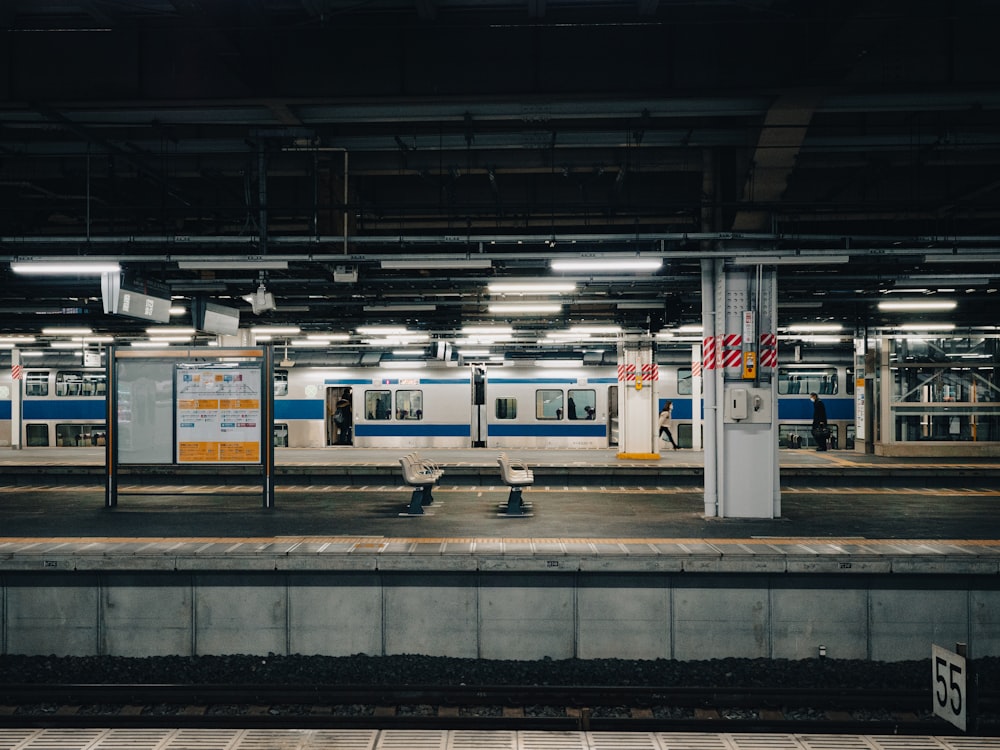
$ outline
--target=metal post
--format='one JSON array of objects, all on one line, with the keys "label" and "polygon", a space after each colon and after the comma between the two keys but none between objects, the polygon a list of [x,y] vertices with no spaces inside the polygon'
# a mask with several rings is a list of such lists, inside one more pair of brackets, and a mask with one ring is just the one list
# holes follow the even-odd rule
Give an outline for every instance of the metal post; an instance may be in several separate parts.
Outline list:
[{"label": "metal post", "polygon": [[106,357],[106,425],[105,454],[106,476],[105,508],[113,508],[117,506],[118,494],[118,466],[117,445],[119,434],[118,415],[118,397],[116,357],[116,345],[108,345]]},{"label": "metal post", "polygon": [[[704,407],[704,512],[707,517],[718,516],[718,502],[717,459],[718,441],[717,420],[716,369],[703,371]],[[714,260],[701,260],[702,329],[704,338],[715,337],[715,288]]]},{"label": "metal post", "polygon": [[262,501],[264,509],[273,509],[275,505],[274,478],[274,442],[273,438],[274,408],[274,355],[273,344],[268,344],[264,349],[262,381],[261,406],[262,475]]}]

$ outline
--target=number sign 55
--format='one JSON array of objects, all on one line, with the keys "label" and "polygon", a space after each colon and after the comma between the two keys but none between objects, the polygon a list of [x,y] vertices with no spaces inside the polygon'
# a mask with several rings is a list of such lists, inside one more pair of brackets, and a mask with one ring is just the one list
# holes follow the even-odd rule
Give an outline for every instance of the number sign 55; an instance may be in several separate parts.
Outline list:
[{"label": "number sign 55", "polygon": [[932,712],[964,731],[966,727],[966,658],[932,644],[932,674],[934,695]]}]

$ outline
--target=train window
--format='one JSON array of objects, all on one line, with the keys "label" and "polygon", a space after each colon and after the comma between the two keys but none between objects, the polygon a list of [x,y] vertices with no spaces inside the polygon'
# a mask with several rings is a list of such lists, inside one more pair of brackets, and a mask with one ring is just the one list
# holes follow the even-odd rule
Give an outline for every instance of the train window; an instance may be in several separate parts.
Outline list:
[{"label": "train window", "polygon": [[422,390],[398,390],[396,393],[396,419],[403,420],[419,420],[423,418],[422,399]]},{"label": "train window", "polygon": [[[693,373],[691,367],[682,367],[677,369],[677,395],[691,395],[693,390]],[[704,389],[704,383],[702,380],[702,392]]]},{"label": "train window", "polygon": [[388,390],[371,390],[365,392],[365,418],[369,420],[389,420],[391,417],[391,392]]},{"label": "train window", "polygon": [[275,423],[273,426],[273,439],[274,447],[288,447],[288,425],[286,424]]},{"label": "train window", "polygon": [[845,371],[845,393],[848,395],[855,395],[855,377],[854,375],[855,371],[853,367],[848,367]]},{"label": "train window", "polygon": [[[808,424],[779,424],[778,442],[780,448],[815,448],[817,444],[812,432],[812,427]],[[829,447],[836,450],[839,446],[839,425],[832,423],[828,425],[832,433],[829,439]],[[853,448],[853,435],[852,432],[849,436],[849,448]]]},{"label": "train window", "polygon": [[495,415],[497,419],[516,419],[517,415],[517,399],[512,397],[505,397],[495,399]]},{"label": "train window", "polygon": [[56,424],[55,429],[57,446],[89,446],[106,445],[106,426],[102,424]]},{"label": "train window", "polygon": [[830,395],[839,393],[839,377],[835,367],[812,366],[807,368],[779,368],[778,375],[778,393],[784,395],[807,395],[811,393],[816,393],[820,395]]},{"label": "train window", "polygon": [[547,420],[561,420],[563,417],[563,391],[552,389],[541,389],[536,391],[536,418]]},{"label": "train window", "polygon": [[49,447],[48,425],[44,424],[25,424],[25,431],[26,445],[29,447]]},{"label": "train window", "polygon": [[567,417],[572,420],[577,419],[595,419],[596,415],[596,392],[593,390],[571,389],[568,391],[567,408]]},{"label": "train window", "polygon": [[87,397],[99,397],[106,395],[106,377],[105,373],[72,371],[59,371],[56,373],[55,392],[56,396]]},{"label": "train window", "polygon": [[48,396],[49,392],[48,378],[49,374],[48,371],[30,371],[25,374],[25,396]]},{"label": "train window", "polygon": [[274,395],[275,397],[288,395],[288,378],[289,374],[287,370],[274,370]]}]

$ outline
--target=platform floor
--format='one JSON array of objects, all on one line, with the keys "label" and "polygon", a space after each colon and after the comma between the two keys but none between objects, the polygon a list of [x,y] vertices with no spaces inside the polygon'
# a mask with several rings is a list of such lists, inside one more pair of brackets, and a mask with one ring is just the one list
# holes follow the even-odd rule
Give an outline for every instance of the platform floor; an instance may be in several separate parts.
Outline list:
[{"label": "platform floor", "polygon": [[370,730],[366,729],[314,730],[209,730],[161,729],[112,730],[95,728],[70,730],[44,729],[0,729],[0,750],[40,750],[44,748],[58,748],[62,750],[96,750],[100,748],[127,748],[131,750],[256,750],[262,748],[293,748],[300,750],[405,750],[450,748],[454,750],[698,750],[759,750],[763,748],[780,748],[789,750],[998,750],[1000,738],[943,736],[885,736],[730,733],[481,731],[473,730]]},{"label": "platform floor", "polygon": [[[399,517],[411,498],[399,475],[396,453],[355,449],[277,450],[277,466],[377,466],[383,470],[376,484],[358,484],[334,478],[325,483],[278,478],[274,509],[263,509],[261,488],[253,481],[225,486],[164,476],[153,486],[131,485],[123,478],[117,508],[106,508],[103,487],[73,480],[77,467],[105,465],[103,448],[0,450],[0,472],[11,465],[34,466],[31,485],[0,486],[0,537],[127,537],[131,536],[236,537],[308,536],[313,535],[457,538],[469,537],[722,539],[727,538],[810,537],[875,539],[995,540],[1000,532],[1000,460],[888,459],[842,451],[781,451],[782,472],[797,468],[805,472],[806,481],[782,489],[781,516],[773,519],[706,518],[703,490],[688,479],[671,482],[670,467],[700,467],[703,457],[698,451],[669,452],[653,463],[669,469],[644,484],[618,485],[615,478],[602,478],[600,468],[647,461],[623,461],[610,451],[534,451],[534,466],[550,465],[598,472],[573,484],[538,483],[523,493],[534,509],[531,517],[507,518],[496,513],[508,496],[496,473],[494,451],[420,451],[447,466],[483,466],[483,484],[451,483],[447,473],[424,517]],[[912,486],[885,486],[886,472],[915,478]],[[927,486],[926,475],[951,474],[948,486]],[[849,467],[853,471],[849,486],[838,482]]]}]

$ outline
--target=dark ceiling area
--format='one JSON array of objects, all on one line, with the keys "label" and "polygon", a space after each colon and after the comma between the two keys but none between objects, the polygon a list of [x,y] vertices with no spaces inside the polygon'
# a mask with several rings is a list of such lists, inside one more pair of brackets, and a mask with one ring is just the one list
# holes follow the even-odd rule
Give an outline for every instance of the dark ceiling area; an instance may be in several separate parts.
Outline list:
[{"label": "dark ceiling area", "polygon": [[[894,325],[899,319],[876,308],[888,297],[954,298],[959,306],[945,318],[961,326],[995,326],[1000,276],[1000,5],[990,1],[640,0],[7,0],[0,7],[0,305],[3,333],[36,333],[44,326],[79,324],[118,335],[145,331],[146,321],[105,313],[96,277],[21,277],[8,268],[16,259],[120,259],[127,285],[166,291],[183,307],[198,299],[238,307],[246,324],[296,323],[306,329],[351,331],[363,323],[398,324],[447,335],[465,325],[504,320],[487,306],[503,297],[486,289],[488,281],[570,279],[577,287],[559,300],[563,311],[519,319],[519,325],[613,324],[649,332],[700,321],[701,261],[777,263],[780,324],[839,321],[847,328]],[[552,258],[622,258],[661,257],[656,273],[557,273],[548,267]],[[254,313],[244,297],[265,283],[276,309]]]}]

